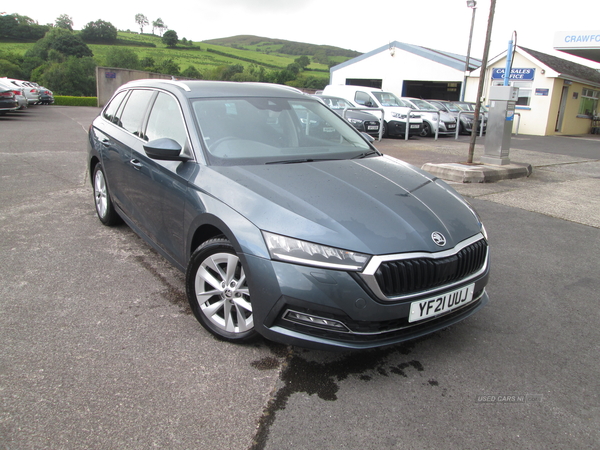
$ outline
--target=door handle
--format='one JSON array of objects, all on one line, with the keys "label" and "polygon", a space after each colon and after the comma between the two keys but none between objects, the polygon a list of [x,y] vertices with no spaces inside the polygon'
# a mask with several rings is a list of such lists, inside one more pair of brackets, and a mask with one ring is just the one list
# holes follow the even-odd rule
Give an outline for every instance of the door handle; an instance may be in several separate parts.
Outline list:
[{"label": "door handle", "polygon": [[138,170],[142,168],[142,162],[136,159],[132,159],[131,158],[130,163],[134,168]]}]

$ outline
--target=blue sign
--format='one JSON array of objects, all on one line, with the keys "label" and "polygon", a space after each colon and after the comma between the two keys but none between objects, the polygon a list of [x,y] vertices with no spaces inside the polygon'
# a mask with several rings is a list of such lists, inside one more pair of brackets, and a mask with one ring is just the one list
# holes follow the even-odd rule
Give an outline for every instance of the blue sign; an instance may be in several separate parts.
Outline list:
[{"label": "blue sign", "polygon": [[[509,76],[509,80],[520,80],[518,81],[527,80],[534,80],[535,76],[535,68],[512,68]],[[505,69],[503,68],[494,68],[492,72],[492,80],[500,79],[504,79]]]},{"label": "blue sign", "polygon": [[536,88],[535,91],[535,95],[538,96],[548,96],[549,94],[549,89],[545,88]]},{"label": "blue sign", "polygon": [[105,78],[116,78],[116,73],[114,72],[105,72]]}]

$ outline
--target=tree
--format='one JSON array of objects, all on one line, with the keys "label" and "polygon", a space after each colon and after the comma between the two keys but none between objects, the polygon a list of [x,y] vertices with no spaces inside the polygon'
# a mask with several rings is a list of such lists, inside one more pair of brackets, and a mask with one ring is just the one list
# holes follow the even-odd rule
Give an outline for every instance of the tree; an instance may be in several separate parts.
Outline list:
[{"label": "tree", "polygon": [[73,21],[71,17],[66,14],[62,14],[56,19],[55,24],[56,27],[66,29],[70,31],[73,31]]},{"label": "tree", "polygon": [[152,72],[156,72],[156,64],[154,58],[150,57],[144,57],[139,62],[141,70]]},{"label": "tree", "polygon": [[153,32],[154,35],[154,30],[155,28],[159,30],[159,34],[162,38],[164,31],[167,27],[161,18],[156,19],[158,20],[152,22]]},{"label": "tree", "polygon": [[93,53],[83,40],[78,36],[68,33],[70,34],[63,34],[54,39],[50,45],[50,49],[55,50],[67,56],[84,57],[93,56]]},{"label": "tree", "polygon": [[92,52],[86,44],[80,39],[80,35],[74,35],[73,32],[63,28],[54,27],[41,39],[40,39],[25,53],[21,67],[25,79],[30,79],[33,70],[49,61],[51,53],[56,53],[63,56],[61,57],[54,55],[51,60],[65,60],[67,56],[83,57],[92,56]]},{"label": "tree", "polygon": [[38,68],[32,73],[31,80],[43,85],[58,95],[81,96],[96,96],[96,87],[95,74],[96,62],[90,57],[78,58],[70,55],[64,62],[51,62]]},{"label": "tree", "polygon": [[302,68],[298,63],[294,62],[294,63],[288,65],[286,69],[288,71],[294,74],[294,76],[297,76],[300,72],[302,69]]},{"label": "tree", "polygon": [[295,59],[294,62],[300,66],[303,69],[310,65],[310,58],[309,60],[308,56],[300,56],[300,57]]},{"label": "tree", "polygon": [[130,49],[116,46],[112,46],[108,51],[105,63],[108,67],[122,68],[129,69],[140,69],[140,62],[137,53]]},{"label": "tree", "polygon": [[81,32],[82,39],[88,42],[112,42],[116,41],[118,32],[116,27],[109,22],[101,20],[96,20],[98,21],[88,23]]},{"label": "tree", "polygon": [[0,15],[0,37],[6,37],[18,39],[36,41],[44,37],[45,33],[49,31],[50,27],[39,25],[32,19],[26,16],[23,16],[16,14],[10,15]]},{"label": "tree", "polygon": [[0,74],[9,78],[21,79],[23,77],[23,73],[20,67],[16,64],[8,60],[0,58]]},{"label": "tree", "polygon": [[179,75],[180,68],[173,60],[169,58],[162,61],[156,65],[156,71],[159,73],[171,75]]},{"label": "tree", "polygon": [[164,34],[162,38],[162,42],[169,47],[174,47],[177,45],[178,41],[178,37],[177,33],[173,30],[167,30]]},{"label": "tree", "polygon": [[143,33],[143,28],[149,24],[149,22],[146,16],[140,13],[135,15],[135,21],[140,27],[140,33],[144,34]]},{"label": "tree", "polygon": [[181,71],[181,76],[187,78],[199,79],[203,79],[203,77],[202,73],[197,70],[194,66],[187,66],[189,67],[182,72]]}]

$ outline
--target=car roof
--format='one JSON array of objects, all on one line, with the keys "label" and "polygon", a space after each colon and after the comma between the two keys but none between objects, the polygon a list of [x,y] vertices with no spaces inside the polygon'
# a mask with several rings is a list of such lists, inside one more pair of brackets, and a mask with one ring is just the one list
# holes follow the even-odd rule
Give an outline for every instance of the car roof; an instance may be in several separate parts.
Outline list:
[{"label": "car roof", "polygon": [[310,97],[298,89],[288,86],[267,83],[249,82],[234,82],[218,81],[196,80],[174,80],[152,79],[146,79],[142,80],[137,80],[126,83],[122,88],[141,87],[146,87],[161,88],[172,91],[177,89],[186,96],[191,98],[200,97],[214,98],[231,97],[277,97],[288,98],[292,97],[305,99]]}]

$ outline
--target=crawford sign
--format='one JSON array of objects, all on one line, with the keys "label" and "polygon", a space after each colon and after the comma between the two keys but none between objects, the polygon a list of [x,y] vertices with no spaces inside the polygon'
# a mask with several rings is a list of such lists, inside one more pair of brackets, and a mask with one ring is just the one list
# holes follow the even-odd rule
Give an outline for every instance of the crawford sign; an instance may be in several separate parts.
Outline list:
[{"label": "crawford sign", "polygon": [[[535,68],[512,68],[510,72],[509,79],[512,80],[533,80],[535,76]],[[492,79],[496,80],[499,79],[504,79],[505,69],[503,68],[495,68],[492,72]]]},{"label": "crawford sign", "polygon": [[600,48],[600,31],[594,31],[562,32],[556,32],[554,40],[554,46],[557,48],[572,48],[576,49],[581,48]]}]

